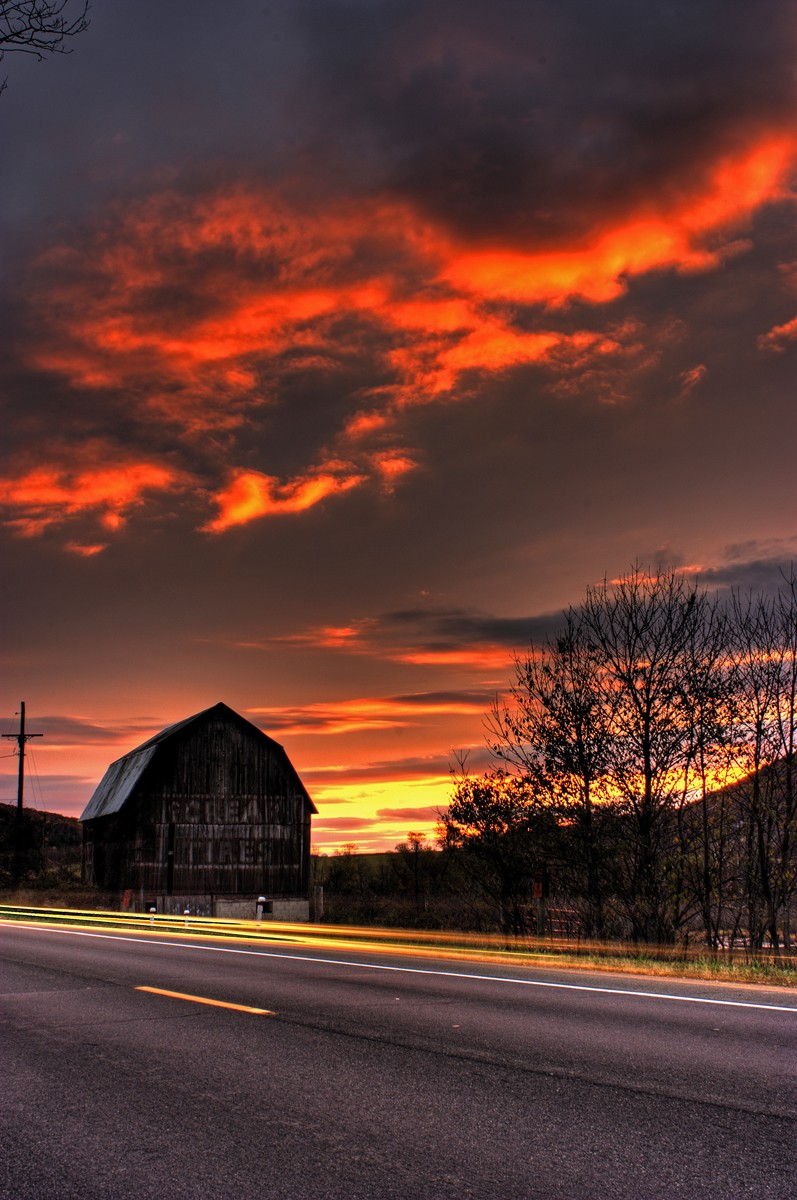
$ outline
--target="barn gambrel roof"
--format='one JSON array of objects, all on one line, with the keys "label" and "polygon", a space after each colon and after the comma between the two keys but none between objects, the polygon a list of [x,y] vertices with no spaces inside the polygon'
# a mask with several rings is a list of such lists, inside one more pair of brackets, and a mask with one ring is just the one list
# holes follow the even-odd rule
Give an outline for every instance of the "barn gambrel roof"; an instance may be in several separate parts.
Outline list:
[{"label": "barn gambrel roof", "polygon": [[147,767],[154,759],[160,746],[191,725],[205,719],[221,715],[249,729],[285,760],[295,776],[298,789],[305,797],[312,813],[318,812],[282,746],[225,704],[221,702],[214,706],[175,723],[161,731],[110,765],[81,815],[81,822],[114,814],[120,811],[132,793]]}]

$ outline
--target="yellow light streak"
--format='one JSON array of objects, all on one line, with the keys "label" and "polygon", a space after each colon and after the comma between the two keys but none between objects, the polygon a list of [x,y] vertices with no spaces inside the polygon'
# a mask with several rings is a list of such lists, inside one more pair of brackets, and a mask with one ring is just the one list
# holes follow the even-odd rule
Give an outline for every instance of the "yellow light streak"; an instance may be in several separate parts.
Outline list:
[{"label": "yellow light streak", "polygon": [[136,987],[135,990],[176,999],[258,1015],[276,1015],[273,1011],[209,998],[142,985]]},{"label": "yellow light streak", "polygon": [[[278,948],[377,954],[394,957],[432,957],[436,959],[526,965],[557,965],[556,956],[568,956],[567,965],[612,970],[611,959],[619,953],[627,956],[633,952],[626,943],[603,943],[577,937],[539,937],[529,933],[516,937],[498,933],[341,926],[192,916],[190,931],[184,928],[184,916],[159,914],[154,926],[148,914],[122,913],[105,910],[72,910],[0,905],[0,928],[31,928],[92,936],[152,941],[158,945],[166,935],[170,943],[198,944],[204,940],[253,947],[269,946],[263,953],[279,952]],[[701,942],[689,946],[643,946],[644,955],[664,962],[671,959],[702,958],[706,952]],[[720,952],[729,961],[746,960],[750,952],[743,946]],[[781,964],[797,964],[797,956],[778,956]],[[609,965],[601,967],[600,960],[606,956]],[[185,996],[200,1002],[202,998]]]}]

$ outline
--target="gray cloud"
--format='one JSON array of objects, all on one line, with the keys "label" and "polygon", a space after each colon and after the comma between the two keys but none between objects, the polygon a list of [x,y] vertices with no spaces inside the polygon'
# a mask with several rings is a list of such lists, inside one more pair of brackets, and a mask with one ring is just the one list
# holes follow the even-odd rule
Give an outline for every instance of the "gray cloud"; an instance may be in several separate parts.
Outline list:
[{"label": "gray cloud", "polygon": [[437,610],[430,608],[416,608],[387,613],[380,621],[381,629],[389,635],[393,632],[406,639],[417,649],[431,652],[473,648],[485,644],[506,647],[508,664],[513,650],[523,651],[533,642],[538,642],[553,635],[561,620],[561,612],[534,616],[505,618],[491,614],[465,610]]},{"label": "gray cloud", "polygon": [[157,718],[134,718],[128,721],[111,725],[100,725],[88,720],[61,715],[42,715],[28,716],[27,727],[32,732],[41,733],[44,738],[64,743],[79,745],[88,744],[117,744],[133,739],[140,739],[151,734],[158,723]]},{"label": "gray cloud", "polygon": [[752,546],[729,548],[728,557],[732,560],[725,564],[708,568],[700,572],[698,578],[701,583],[710,588],[734,590],[742,592],[752,591],[771,594],[777,592],[785,583],[797,562],[797,539],[796,537],[793,556],[788,558],[782,555],[775,557],[745,560],[734,552],[749,550]]}]

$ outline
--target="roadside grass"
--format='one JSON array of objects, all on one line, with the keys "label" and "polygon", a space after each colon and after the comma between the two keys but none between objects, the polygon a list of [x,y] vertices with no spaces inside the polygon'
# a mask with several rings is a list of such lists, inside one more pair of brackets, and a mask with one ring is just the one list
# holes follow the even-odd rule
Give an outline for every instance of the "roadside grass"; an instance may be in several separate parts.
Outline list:
[{"label": "roadside grass", "polygon": [[797,966],[793,959],[780,961],[744,960],[715,957],[706,953],[680,959],[676,957],[666,960],[641,953],[607,952],[575,954],[565,952],[537,953],[535,957],[548,963],[575,968],[640,975],[652,977],[696,979],[719,982],[797,988]]},{"label": "roadside grass", "polygon": [[[797,961],[792,957],[776,959],[770,956],[758,957],[748,952],[744,957],[730,957],[725,954],[698,953],[670,948],[635,948],[606,945],[585,948],[545,945],[542,941],[530,946],[493,948],[487,945],[457,945],[454,934],[447,944],[434,944],[434,956],[448,959],[490,962],[520,965],[524,964],[610,973],[619,973],[656,978],[674,978],[797,989]],[[429,942],[408,931],[405,940],[390,945],[391,952],[404,954],[429,952]],[[369,943],[374,949],[380,946],[379,930],[373,930]],[[358,942],[359,948],[365,948],[364,942]]]}]

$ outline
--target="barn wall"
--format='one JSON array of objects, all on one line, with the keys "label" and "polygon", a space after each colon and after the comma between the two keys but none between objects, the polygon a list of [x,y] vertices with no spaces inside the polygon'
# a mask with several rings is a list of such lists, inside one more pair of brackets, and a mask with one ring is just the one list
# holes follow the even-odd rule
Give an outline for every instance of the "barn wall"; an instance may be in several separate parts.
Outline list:
[{"label": "barn wall", "polygon": [[310,810],[296,773],[285,755],[274,743],[230,719],[218,717],[194,724],[163,742],[120,814],[85,822],[85,868],[101,886],[168,895],[264,893],[271,896],[307,896],[309,882]]}]

